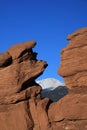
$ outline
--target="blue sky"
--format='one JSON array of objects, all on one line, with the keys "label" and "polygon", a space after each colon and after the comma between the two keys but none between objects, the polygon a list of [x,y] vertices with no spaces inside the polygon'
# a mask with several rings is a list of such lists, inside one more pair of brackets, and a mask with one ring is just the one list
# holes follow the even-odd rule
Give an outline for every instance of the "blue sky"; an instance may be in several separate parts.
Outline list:
[{"label": "blue sky", "polygon": [[60,50],[65,47],[68,43],[66,39],[67,35],[74,32],[76,30],[83,27],[87,27],[87,0],[0,0],[0,53],[4,52],[5,51],[11,46],[17,43],[18,43],[30,40],[34,40],[37,42],[37,46],[35,47],[34,51],[38,52],[38,59],[46,60],[48,64],[48,66],[43,75],[39,77],[39,79],[48,78],[48,77],[52,77],[56,78],[60,80],[64,80],[57,74],[57,70],[60,64]]}]

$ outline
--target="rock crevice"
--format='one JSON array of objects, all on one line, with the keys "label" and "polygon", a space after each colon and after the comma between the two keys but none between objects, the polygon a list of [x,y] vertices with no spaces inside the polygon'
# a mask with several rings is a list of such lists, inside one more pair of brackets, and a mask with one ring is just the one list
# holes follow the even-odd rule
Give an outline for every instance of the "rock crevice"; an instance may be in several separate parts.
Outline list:
[{"label": "rock crevice", "polygon": [[42,98],[41,95],[41,91],[42,89],[40,85],[35,82],[35,79],[42,74],[47,66],[46,62],[41,60],[37,60],[37,53],[33,52],[33,48],[36,44],[36,42],[34,41],[30,41],[19,44],[17,44],[11,47],[7,52],[0,54],[0,130],[87,130],[87,28],[83,28],[70,35],[69,35],[67,39],[71,41],[70,42],[61,52],[61,62],[59,70],[58,68],[58,73],[64,78],[67,88],[68,86],[69,93],[65,96],[59,100],[55,102],[53,102],[48,98]]}]

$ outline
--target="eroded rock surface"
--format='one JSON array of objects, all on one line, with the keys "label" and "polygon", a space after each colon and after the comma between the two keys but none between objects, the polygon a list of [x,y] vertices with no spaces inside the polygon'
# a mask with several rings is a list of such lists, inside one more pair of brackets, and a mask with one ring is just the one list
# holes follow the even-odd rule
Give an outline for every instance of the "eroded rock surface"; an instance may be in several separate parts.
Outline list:
[{"label": "eroded rock surface", "polygon": [[[65,122],[65,128],[71,130],[86,130],[87,128],[87,28],[83,28],[79,30],[78,30],[74,33],[68,36],[67,39],[71,41],[70,42],[61,52],[61,62],[60,67],[58,71],[61,76],[63,76],[67,87],[68,87],[69,91],[69,94],[63,98],[58,102],[53,105],[53,103],[50,107],[49,112],[50,119],[53,120],[61,121],[62,125],[63,126]],[[57,114],[51,114],[52,109],[55,109],[55,113],[59,112],[59,116],[54,116]]]},{"label": "eroded rock surface", "polygon": [[[48,105],[50,101],[49,99],[45,99],[41,100],[41,94],[40,96],[41,88],[37,83],[36,85],[35,79],[42,74],[47,65],[47,64],[45,61],[39,60],[36,59],[37,53],[32,51],[32,48],[37,44],[33,41],[29,41],[23,43],[12,46],[7,52],[0,54],[0,130],[39,130],[43,129],[44,130],[49,127],[50,129],[49,122],[45,124],[47,125],[42,125],[43,118],[44,118],[45,123],[46,122],[48,121],[46,110],[47,103]],[[44,117],[41,117],[40,113],[41,111],[42,116]],[[46,117],[46,121],[45,120],[45,116]]]},{"label": "eroded rock surface", "polygon": [[36,59],[37,53],[33,52],[32,48],[37,44],[33,41],[30,41],[19,44],[13,46],[6,52],[2,54],[0,54],[0,130],[87,130],[87,28],[83,28],[70,35],[69,35],[67,39],[71,41],[70,42],[61,52],[61,63],[60,67],[58,71],[60,75],[64,77],[66,85],[67,85],[69,92],[68,94],[61,99],[56,102],[52,102],[49,98],[41,98],[41,86],[38,85],[35,81],[36,78],[42,74],[47,65],[46,61],[38,60]]},{"label": "eroded rock surface", "polygon": [[59,70],[58,70],[60,75],[64,77],[65,81],[66,84],[68,88],[79,87],[86,86],[87,88],[87,28],[83,28],[79,30],[78,30],[74,33],[68,36],[67,39],[71,41],[70,42],[61,52],[61,64]]}]

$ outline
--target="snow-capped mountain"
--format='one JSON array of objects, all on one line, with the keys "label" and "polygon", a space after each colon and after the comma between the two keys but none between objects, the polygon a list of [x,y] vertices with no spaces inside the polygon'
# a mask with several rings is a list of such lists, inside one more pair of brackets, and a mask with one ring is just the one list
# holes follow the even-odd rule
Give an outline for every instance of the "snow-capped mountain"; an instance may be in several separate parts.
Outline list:
[{"label": "snow-capped mountain", "polygon": [[40,86],[41,84],[41,86],[43,90],[49,90],[47,89],[54,90],[56,87],[61,86],[65,86],[65,84],[54,78],[48,78],[44,79],[41,80],[37,81],[36,81]]},{"label": "snow-capped mountain", "polygon": [[42,93],[41,91],[42,98],[47,97],[49,97],[51,100],[56,101],[57,101],[68,93],[68,91],[66,87],[65,88],[65,84],[58,80],[54,78],[48,78],[44,79],[41,80],[37,81],[36,81],[42,88]]}]

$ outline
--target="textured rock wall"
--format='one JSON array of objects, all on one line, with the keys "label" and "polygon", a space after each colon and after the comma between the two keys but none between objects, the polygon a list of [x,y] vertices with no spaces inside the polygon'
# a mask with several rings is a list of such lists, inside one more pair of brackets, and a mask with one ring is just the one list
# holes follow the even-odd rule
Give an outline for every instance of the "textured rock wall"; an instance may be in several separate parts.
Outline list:
[{"label": "textured rock wall", "polygon": [[[47,115],[45,110],[47,105],[49,101],[49,99],[45,99],[41,100],[41,94],[40,96],[41,88],[38,84],[35,83],[35,79],[42,74],[47,65],[47,64],[45,61],[39,60],[36,59],[37,53],[33,52],[32,48],[37,44],[33,41],[29,41],[23,43],[12,46],[7,52],[0,54],[0,130],[45,130],[47,126],[47,128],[49,128],[49,124]],[[45,119],[43,123],[43,120],[45,118],[47,119]],[[46,125],[43,124],[46,122]],[[42,117],[41,116],[42,113]]]},{"label": "textured rock wall", "polygon": [[57,102],[53,102],[48,98],[41,98],[41,88],[35,81],[36,78],[42,74],[47,65],[46,61],[38,60],[36,59],[37,53],[33,52],[32,48],[37,44],[33,41],[30,41],[12,46],[7,52],[0,54],[0,130],[87,130],[87,75],[87,28],[83,28],[70,35],[69,35],[67,39],[71,41],[70,42],[61,52],[61,62],[60,67],[58,71],[60,75],[64,77],[65,81],[66,84],[69,90],[69,93]]},{"label": "textured rock wall", "polygon": [[68,85],[66,86],[70,88],[77,87],[83,87],[81,86],[87,87],[87,28],[83,28],[79,30],[78,30],[74,33],[68,36],[67,38],[70,42],[61,52],[61,62],[60,67],[58,71],[60,75],[64,77],[66,85]]},{"label": "textured rock wall", "polygon": [[[58,72],[62,77],[63,75],[67,88],[68,86],[69,92],[70,93],[58,102],[55,105],[55,106],[53,104],[49,107],[53,107],[56,108],[58,107],[55,112],[56,113],[59,111],[60,111],[60,116],[56,117],[50,113],[51,118],[57,120],[56,118],[60,118],[58,119],[62,120],[66,120],[66,128],[72,130],[87,130],[87,28],[83,28],[79,30],[78,30],[74,33],[68,36],[67,39],[71,41],[70,42],[61,52],[61,62],[59,70],[58,68]],[[50,112],[52,110],[53,108],[50,108]],[[60,110],[58,110],[59,109],[60,107]],[[61,118],[58,117],[63,117]]]}]

